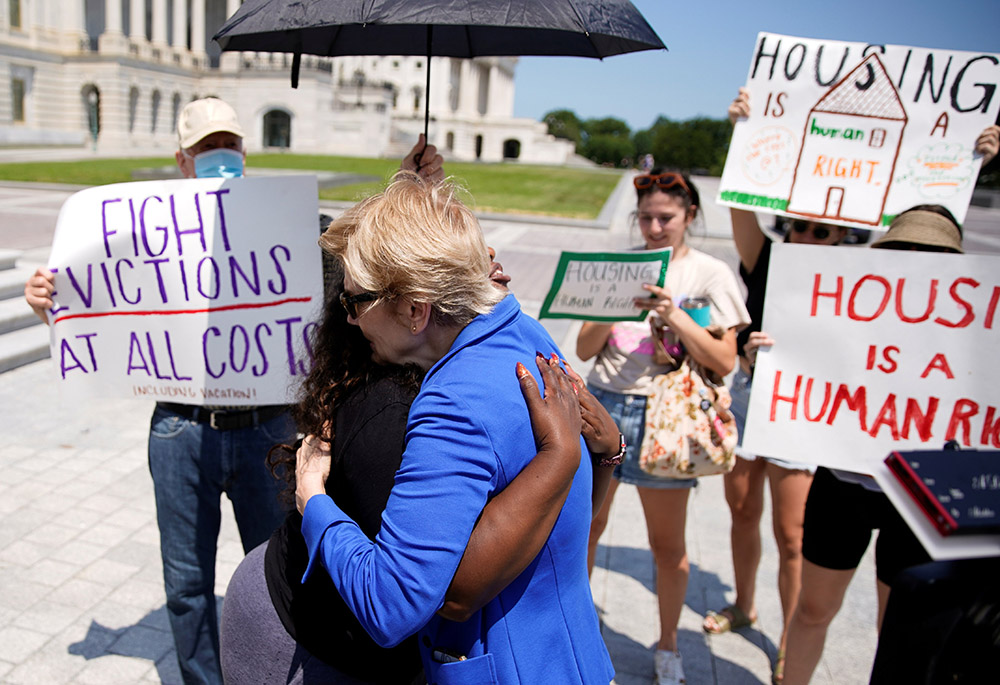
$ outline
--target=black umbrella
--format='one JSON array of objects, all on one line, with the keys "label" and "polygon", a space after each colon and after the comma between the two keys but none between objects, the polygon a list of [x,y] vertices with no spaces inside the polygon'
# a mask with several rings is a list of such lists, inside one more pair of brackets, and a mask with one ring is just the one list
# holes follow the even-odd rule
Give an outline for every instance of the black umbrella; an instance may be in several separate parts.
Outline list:
[{"label": "black umbrella", "polygon": [[630,0],[247,0],[213,37],[223,50],[293,53],[292,86],[297,86],[301,53],[325,56],[371,55],[427,55],[427,90],[425,96],[425,138],[429,119],[430,56],[460,57],[536,55],[602,57],[650,49],[667,49]]}]

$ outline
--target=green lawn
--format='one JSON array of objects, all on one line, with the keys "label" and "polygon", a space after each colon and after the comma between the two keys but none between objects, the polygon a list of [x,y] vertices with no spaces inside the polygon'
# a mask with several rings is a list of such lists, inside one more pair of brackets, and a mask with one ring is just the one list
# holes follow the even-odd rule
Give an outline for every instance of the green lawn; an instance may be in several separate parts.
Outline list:
[{"label": "green lawn", "polygon": [[[494,164],[448,163],[445,171],[472,194],[470,202],[477,211],[536,214],[589,219],[596,218],[619,178],[621,172],[607,169],[575,169],[522,165],[514,163]],[[101,159],[84,161],[0,164],[0,180],[5,180],[98,185],[131,181],[131,171],[136,168],[173,166],[173,157],[135,159]],[[282,154],[250,155],[249,164],[256,167],[347,172],[387,178],[399,167],[395,160]],[[320,190],[320,198],[328,200],[357,200],[377,190],[381,183],[351,185]]]},{"label": "green lawn", "polygon": [[19,163],[0,164],[0,180],[74,184],[83,185],[96,185],[132,181],[131,172],[135,168],[172,166],[176,166],[175,160],[171,157],[157,158],[103,159],[62,162]]}]

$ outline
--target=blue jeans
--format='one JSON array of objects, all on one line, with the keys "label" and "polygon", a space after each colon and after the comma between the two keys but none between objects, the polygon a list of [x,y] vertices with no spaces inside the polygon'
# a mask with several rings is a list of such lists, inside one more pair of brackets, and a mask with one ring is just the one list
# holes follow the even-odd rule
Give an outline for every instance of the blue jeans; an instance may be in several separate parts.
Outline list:
[{"label": "blue jeans", "polygon": [[265,465],[266,454],[273,445],[294,440],[294,424],[287,412],[248,428],[220,431],[185,418],[158,404],[152,416],[148,450],[149,466],[154,486],[168,615],[184,683],[222,683],[219,655],[219,631],[214,588],[217,541],[221,521],[220,498],[225,492],[232,503],[245,553],[268,539],[285,515],[277,499],[280,487]]}]

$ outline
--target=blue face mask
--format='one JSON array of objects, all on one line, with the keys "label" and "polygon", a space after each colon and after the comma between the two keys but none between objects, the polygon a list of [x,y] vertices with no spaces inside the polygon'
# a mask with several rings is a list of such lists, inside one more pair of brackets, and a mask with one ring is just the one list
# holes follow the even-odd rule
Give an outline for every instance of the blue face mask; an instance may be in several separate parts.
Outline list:
[{"label": "blue face mask", "polygon": [[204,152],[194,156],[195,172],[197,178],[237,178],[244,176],[243,153],[227,148],[219,148]]}]

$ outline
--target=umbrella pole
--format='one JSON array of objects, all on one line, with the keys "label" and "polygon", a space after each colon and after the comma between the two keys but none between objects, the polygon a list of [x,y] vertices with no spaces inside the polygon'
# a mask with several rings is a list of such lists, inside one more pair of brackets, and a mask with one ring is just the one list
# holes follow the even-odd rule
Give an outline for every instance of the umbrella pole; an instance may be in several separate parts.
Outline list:
[{"label": "umbrella pole", "polygon": [[425,142],[429,143],[428,131],[429,125],[429,99],[431,80],[431,61],[432,51],[433,29],[433,25],[427,25],[427,52],[426,75],[425,98],[425,119],[424,132]]}]

